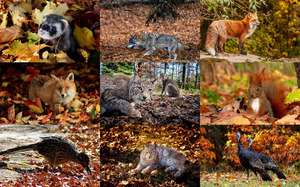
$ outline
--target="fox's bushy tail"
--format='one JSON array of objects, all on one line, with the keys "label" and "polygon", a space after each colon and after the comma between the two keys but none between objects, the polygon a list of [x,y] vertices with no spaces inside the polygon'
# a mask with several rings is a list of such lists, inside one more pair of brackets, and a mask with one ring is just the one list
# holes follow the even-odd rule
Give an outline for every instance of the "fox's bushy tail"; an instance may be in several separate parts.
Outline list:
[{"label": "fox's bushy tail", "polygon": [[205,47],[207,51],[210,55],[215,56],[216,54],[216,47],[218,38],[218,34],[216,32],[213,28],[209,27],[207,32],[206,39]]}]

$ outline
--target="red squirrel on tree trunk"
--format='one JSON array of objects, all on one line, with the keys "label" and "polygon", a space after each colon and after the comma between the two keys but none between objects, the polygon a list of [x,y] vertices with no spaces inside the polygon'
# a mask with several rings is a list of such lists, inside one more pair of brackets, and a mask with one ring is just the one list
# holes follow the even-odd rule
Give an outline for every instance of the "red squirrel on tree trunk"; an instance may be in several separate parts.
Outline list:
[{"label": "red squirrel on tree trunk", "polygon": [[274,79],[266,76],[264,72],[265,68],[261,72],[257,73],[251,74],[249,78],[250,82],[250,86],[248,92],[248,98],[247,113],[254,114],[261,116],[267,114],[269,115],[269,117],[281,118],[286,115],[287,111],[287,106],[284,104],[286,87],[282,84],[276,84]]}]

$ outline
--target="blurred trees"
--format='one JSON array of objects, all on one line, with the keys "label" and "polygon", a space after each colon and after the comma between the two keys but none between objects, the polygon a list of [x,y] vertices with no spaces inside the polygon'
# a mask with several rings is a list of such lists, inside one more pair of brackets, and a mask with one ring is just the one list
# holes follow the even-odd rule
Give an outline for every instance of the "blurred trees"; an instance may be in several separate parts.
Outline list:
[{"label": "blurred trees", "polygon": [[203,126],[199,128],[201,133],[200,138],[200,164],[213,164],[216,166],[223,162],[228,168],[242,168],[238,156],[237,138],[235,134],[238,131],[241,135],[241,141],[247,149],[250,143],[245,139],[250,137],[253,141],[252,147],[255,152],[266,154],[273,158],[281,165],[287,166],[292,165],[296,168],[300,168],[300,126],[283,126],[239,125],[233,125],[227,126],[224,125],[220,126]]}]

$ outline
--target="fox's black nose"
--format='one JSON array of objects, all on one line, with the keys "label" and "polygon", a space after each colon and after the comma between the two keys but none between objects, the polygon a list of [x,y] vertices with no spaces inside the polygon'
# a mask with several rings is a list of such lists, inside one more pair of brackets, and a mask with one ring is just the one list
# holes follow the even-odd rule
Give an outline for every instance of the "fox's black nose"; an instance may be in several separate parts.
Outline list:
[{"label": "fox's black nose", "polygon": [[66,97],[66,94],[61,94],[61,97],[64,97],[62,98]]}]

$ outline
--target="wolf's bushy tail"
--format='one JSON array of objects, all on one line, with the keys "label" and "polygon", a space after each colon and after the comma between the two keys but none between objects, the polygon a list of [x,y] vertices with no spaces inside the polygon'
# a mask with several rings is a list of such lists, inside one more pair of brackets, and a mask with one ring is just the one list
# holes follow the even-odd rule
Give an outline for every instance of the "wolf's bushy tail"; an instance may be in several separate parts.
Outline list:
[{"label": "wolf's bushy tail", "polygon": [[179,50],[191,50],[191,47],[187,45],[181,44],[183,43],[178,42],[178,46]]},{"label": "wolf's bushy tail", "polygon": [[207,32],[206,39],[205,47],[209,54],[213,56],[217,55],[216,54],[216,46],[218,38],[218,34],[217,33],[213,28],[209,27]]}]

